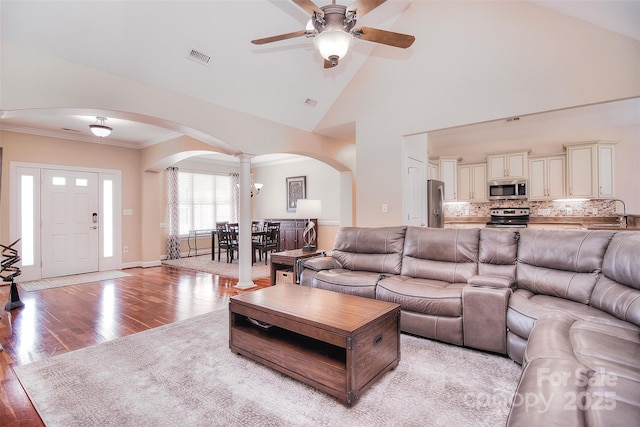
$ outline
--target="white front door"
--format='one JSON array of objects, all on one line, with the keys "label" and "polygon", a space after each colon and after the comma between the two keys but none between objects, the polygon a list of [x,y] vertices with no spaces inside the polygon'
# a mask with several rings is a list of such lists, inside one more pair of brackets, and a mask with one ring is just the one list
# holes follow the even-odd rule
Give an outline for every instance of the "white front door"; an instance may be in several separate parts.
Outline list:
[{"label": "white front door", "polygon": [[98,173],[62,170],[41,169],[41,201],[42,277],[44,278],[99,271],[99,208]]}]

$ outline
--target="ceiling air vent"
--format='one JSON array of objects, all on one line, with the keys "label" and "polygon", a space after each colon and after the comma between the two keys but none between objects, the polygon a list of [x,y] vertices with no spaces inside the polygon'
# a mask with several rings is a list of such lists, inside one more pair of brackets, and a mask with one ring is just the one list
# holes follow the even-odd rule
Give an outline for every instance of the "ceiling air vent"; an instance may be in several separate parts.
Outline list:
[{"label": "ceiling air vent", "polygon": [[195,49],[191,49],[190,53],[188,54],[187,58],[204,65],[208,65],[212,57],[202,52]]},{"label": "ceiling air vent", "polygon": [[317,103],[317,100],[311,99],[312,98],[307,98],[304,102],[304,104],[310,107],[315,107]]}]

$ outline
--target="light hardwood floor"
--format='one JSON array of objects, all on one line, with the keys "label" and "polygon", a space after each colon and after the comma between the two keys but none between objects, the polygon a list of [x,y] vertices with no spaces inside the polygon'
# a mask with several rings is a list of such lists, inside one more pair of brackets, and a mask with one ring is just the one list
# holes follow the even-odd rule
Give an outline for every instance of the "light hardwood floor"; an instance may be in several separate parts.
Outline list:
[{"label": "light hardwood floor", "polygon": [[[258,287],[245,291],[234,288],[238,280],[194,271],[162,266],[162,267],[126,269],[130,277],[33,292],[19,292],[25,307],[7,312],[1,311],[0,330],[0,342],[5,349],[0,354],[0,426],[43,426],[42,422],[19,382],[12,367],[43,359],[209,312],[227,306],[231,296],[269,286],[270,278],[253,280]],[[0,291],[0,303],[3,308],[9,296],[9,286],[1,286]]]}]

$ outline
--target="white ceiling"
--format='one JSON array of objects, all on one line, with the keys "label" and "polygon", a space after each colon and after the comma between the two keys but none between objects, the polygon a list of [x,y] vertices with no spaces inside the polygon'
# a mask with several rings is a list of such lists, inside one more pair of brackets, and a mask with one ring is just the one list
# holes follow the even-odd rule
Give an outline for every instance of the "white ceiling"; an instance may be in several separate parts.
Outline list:
[{"label": "white ceiling", "polygon": [[[303,29],[310,16],[290,0],[128,1],[30,1],[2,0],[0,4],[2,40],[196,98],[211,103],[305,130],[342,138],[354,138],[355,127],[349,124],[332,129],[317,129],[318,124],[373,51],[377,57],[393,56],[394,48],[356,40],[351,53],[334,69],[324,69],[321,57],[314,51],[312,40],[303,37],[260,46],[252,45],[249,40]],[[175,137],[175,131],[127,120],[110,118],[106,123],[116,130],[109,138],[101,139],[91,136],[88,127],[101,112],[85,111],[75,115],[32,112],[28,115],[0,111],[2,128],[140,148]],[[534,1],[538,4],[640,40],[640,1]],[[411,13],[409,0],[390,0],[359,20],[358,24],[412,34],[410,28],[397,28],[393,24],[402,13]],[[187,58],[193,48],[213,57],[207,66]],[[315,108],[304,104],[307,98],[317,101]],[[315,3],[321,6],[329,2],[319,0]]]}]

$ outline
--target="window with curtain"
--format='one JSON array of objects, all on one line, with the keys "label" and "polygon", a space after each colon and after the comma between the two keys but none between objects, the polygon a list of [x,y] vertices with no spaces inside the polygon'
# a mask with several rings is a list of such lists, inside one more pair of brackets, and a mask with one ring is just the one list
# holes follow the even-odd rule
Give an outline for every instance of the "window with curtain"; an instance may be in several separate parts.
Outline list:
[{"label": "window with curtain", "polygon": [[189,230],[209,229],[214,228],[216,222],[231,221],[232,205],[232,192],[231,177],[227,175],[219,175],[203,173],[180,171],[178,175],[180,235],[187,235]]}]

